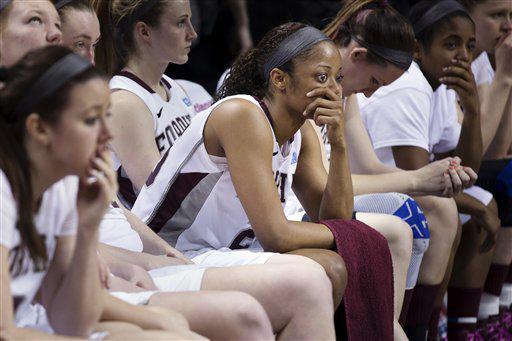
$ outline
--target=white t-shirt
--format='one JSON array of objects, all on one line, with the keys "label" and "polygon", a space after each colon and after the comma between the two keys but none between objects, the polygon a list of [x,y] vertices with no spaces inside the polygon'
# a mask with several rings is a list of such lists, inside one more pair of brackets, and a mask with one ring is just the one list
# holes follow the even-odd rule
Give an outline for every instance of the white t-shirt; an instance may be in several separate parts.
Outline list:
[{"label": "white t-shirt", "polygon": [[444,84],[439,86],[434,93],[434,109],[430,120],[429,139],[430,153],[444,153],[455,149],[459,141],[461,129],[461,125],[458,120],[457,107],[457,96],[455,90],[448,90]]},{"label": "white t-shirt", "polygon": [[493,79],[495,75],[495,72],[491,64],[487,52],[483,52],[471,63],[471,68],[474,75],[477,86],[486,83],[491,84]]},{"label": "white t-shirt", "polygon": [[[51,186],[43,195],[39,210],[35,217],[35,225],[38,232],[44,237],[48,258],[48,266],[53,257],[56,245],[56,237],[74,235],[76,231],[78,218],[76,207],[76,198],[78,187],[78,177],[69,176]],[[18,322],[34,298],[48,269],[41,271],[35,271],[33,262],[27,257],[24,261],[23,271],[18,275],[11,274],[11,282],[10,287],[15,309],[15,321]],[[0,244],[11,251],[20,245],[20,236],[16,226],[18,218],[17,210],[17,204],[13,196],[9,182],[3,171],[0,169]],[[9,260],[12,261],[13,253],[10,253]]]},{"label": "white t-shirt", "polygon": [[105,244],[125,249],[136,252],[143,252],[143,243],[138,233],[132,229],[131,225],[128,221],[122,209],[111,206],[100,223],[99,232],[100,232],[99,241]]},{"label": "white t-shirt", "polygon": [[429,127],[434,98],[433,90],[417,64],[413,62],[410,67],[404,74],[391,84],[380,88],[368,99],[362,94],[357,95],[363,122],[367,130],[378,158],[384,163],[391,166],[395,166],[392,150],[392,146],[412,146],[421,148],[430,152],[429,139]]},{"label": "white t-shirt", "polygon": [[213,103],[213,99],[211,95],[199,84],[186,80],[180,79],[176,81],[183,89],[192,102],[193,107],[196,113],[198,113],[210,107]]}]

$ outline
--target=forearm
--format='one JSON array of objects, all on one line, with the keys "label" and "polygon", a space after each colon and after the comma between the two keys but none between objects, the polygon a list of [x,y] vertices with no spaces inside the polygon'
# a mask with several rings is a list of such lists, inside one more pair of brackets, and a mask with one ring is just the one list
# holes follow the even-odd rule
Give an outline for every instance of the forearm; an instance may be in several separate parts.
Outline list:
[{"label": "forearm", "polygon": [[38,330],[26,328],[19,328],[15,326],[9,330],[0,330],[0,339],[3,340],[87,340],[86,338],[82,338],[66,336],[54,334],[49,334],[42,332]]},{"label": "forearm", "polygon": [[111,295],[106,295],[105,304],[105,308],[101,316],[101,321],[115,321],[131,323],[138,326],[143,329],[150,330],[161,330],[165,329],[162,325],[161,316],[153,311],[142,306],[138,306],[127,303]]},{"label": "forearm", "polygon": [[169,244],[159,236],[150,228],[130,211],[123,207],[122,208],[124,213],[133,230],[135,230],[139,235],[142,241],[143,245],[143,251],[155,255],[162,255],[167,253],[169,248]]},{"label": "forearm", "polygon": [[401,171],[397,169],[394,173],[390,173],[370,175],[352,174],[352,179],[354,191],[354,195],[360,195],[374,193],[380,193],[397,192],[409,194],[415,193],[417,190],[416,185],[414,180],[415,178],[411,171]]},{"label": "forearm", "polygon": [[495,135],[492,140],[485,154],[485,159],[499,159],[504,157],[510,154],[509,150],[512,146],[512,90],[508,96],[507,104],[500,123]]},{"label": "forearm", "polygon": [[462,193],[454,198],[458,209],[459,213],[464,214],[468,214],[474,216],[481,216],[485,213],[486,209],[485,205],[475,198],[465,193]]},{"label": "forearm", "polygon": [[483,154],[482,141],[482,133],[480,120],[480,116],[478,112],[466,112],[464,115],[459,141],[454,154],[455,156],[459,156],[464,161],[464,165],[470,167],[478,173]]},{"label": "forearm", "polygon": [[323,194],[319,211],[319,219],[350,219],[353,208],[353,193],[352,182],[348,158],[347,145],[341,144],[335,146],[331,145],[331,156],[329,170],[326,187]]},{"label": "forearm", "polygon": [[[104,293],[99,280],[99,274],[96,249],[98,237],[98,233],[97,229],[87,228],[80,228],[76,238],[76,242],[72,259],[66,272],[63,277],[61,284],[57,290],[48,310],[48,315],[51,323],[56,332],[68,335],[73,335],[86,336],[90,334],[94,326],[98,322],[103,306],[102,294]],[[65,304],[65,310],[61,307]]]},{"label": "forearm", "polygon": [[293,221],[288,221],[285,223],[275,226],[274,231],[277,231],[269,238],[259,237],[257,231],[255,231],[257,236],[261,243],[265,251],[284,253],[304,248],[333,249],[335,244],[334,238],[330,230],[323,224]]},{"label": "forearm", "polygon": [[137,265],[145,269],[147,266],[147,262],[144,257],[144,253],[135,252],[128,250],[108,245],[103,243],[99,243],[98,250],[105,259],[110,268],[114,268],[116,263],[121,262]]},{"label": "forearm", "polygon": [[497,74],[488,90],[481,98],[481,112],[482,130],[483,152],[485,153],[488,149],[497,133],[498,129],[503,126],[500,123],[507,108],[507,102],[509,99],[510,94],[512,90],[512,81],[506,77],[503,77],[499,74]]}]

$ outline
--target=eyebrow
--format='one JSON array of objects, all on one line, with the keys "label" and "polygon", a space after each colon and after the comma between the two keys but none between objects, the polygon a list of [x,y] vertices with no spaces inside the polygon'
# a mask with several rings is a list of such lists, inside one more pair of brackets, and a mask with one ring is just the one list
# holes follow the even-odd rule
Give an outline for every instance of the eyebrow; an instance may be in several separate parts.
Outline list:
[{"label": "eyebrow", "polygon": [[90,35],[84,34],[81,34],[77,35],[73,37],[74,39],[79,38],[86,38],[84,39],[92,40],[92,37],[88,36]]},{"label": "eyebrow", "polygon": [[329,65],[323,64],[319,64],[318,67],[323,67],[324,68],[331,69],[333,68]]}]

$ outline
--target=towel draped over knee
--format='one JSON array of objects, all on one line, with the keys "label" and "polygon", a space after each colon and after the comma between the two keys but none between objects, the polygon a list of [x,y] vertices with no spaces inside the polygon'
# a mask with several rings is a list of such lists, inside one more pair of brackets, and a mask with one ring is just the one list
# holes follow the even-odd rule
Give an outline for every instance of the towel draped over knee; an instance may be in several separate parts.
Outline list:
[{"label": "towel draped over knee", "polygon": [[[380,341],[393,340],[393,273],[392,260],[386,239],[378,232],[363,223],[356,220],[326,220],[320,222],[328,227],[332,232],[335,238],[337,251],[344,260],[348,274],[348,281],[343,300],[345,309],[346,331],[349,341],[382,340]],[[344,314],[336,314],[337,319]]]}]

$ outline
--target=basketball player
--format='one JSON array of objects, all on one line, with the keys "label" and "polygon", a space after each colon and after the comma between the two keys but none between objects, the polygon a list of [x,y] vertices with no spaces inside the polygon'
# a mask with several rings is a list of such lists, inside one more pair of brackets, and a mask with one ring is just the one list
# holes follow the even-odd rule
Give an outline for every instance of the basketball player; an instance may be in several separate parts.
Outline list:
[{"label": "basketball player", "polygon": [[29,51],[36,48],[51,44],[60,44],[62,37],[60,29],[60,19],[56,10],[51,1],[47,0],[37,1],[23,1],[19,0],[7,1],[2,0],[0,10],[0,33],[2,37],[0,40],[0,66],[7,67],[11,66],[24,56]]},{"label": "basketball player", "polygon": [[61,19],[62,25],[61,29],[62,33],[62,44],[71,49],[76,53],[87,59],[92,63],[94,63],[95,50],[100,38],[100,28],[98,18],[89,0],[61,0],[55,4]]},{"label": "basketball player", "polygon": [[[108,104],[108,89],[100,74],[85,60],[60,47],[49,47],[32,52],[5,73],[5,87],[0,92],[2,107],[0,126],[2,130],[1,156],[2,233],[1,237],[2,287],[1,299],[3,309],[1,328],[2,338],[13,339],[33,338],[42,339],[55,339],[59,337],[23,327],[23,322],[40,288],[40,303],[46,308],[51,326],[57,334],[86,336],[93,331],[101,316],[113,307],[101,298],[105,295],[99,281],[96,248],[99,223],[117,186],[106,149],[109,134],[105,126],[106,111]],[[175,334],[155,332],[152,337],[193,337],[187,330],[177,330]],[[145,338],[149,335],[132,330],[135,337]],[[146,314],[155,318],[163,317],[147,309]],[[73,246],[79,242],[79,249]]]},{"label": "basketball player", "polygon": [[[411,17],[420,46],[418,61],[421,71],[417,64],[413,64],[407,73],[400,80],[378,92],[368,100],[359,97],[363,118],[367,123],[368,130],[381,161],[407,169],[416,169],[428,163],[430,153],[442,154],[457,148],[454,155],[459,155],[473,168],[478,169],[480,157],[478,147],[481,140],[480,131],[479,108],[474,104],[477,96],[471,95],[471,76],[466,69],[460,70],[460,65],[449,65],[451,59],[456,58],[468,61],[471,51],[471,32],[459,33],[457,46],[446,38],[447,42],[441,46],[440,39],[441,21],[460,20],[465,24],[469,19],[463,8],[455,2],[444,1],[437,4],[435,9],[427,11],[430,3],[424,2],[421,10],[416,6],[415,17]],[[441,94],[443,90],[438,78],[444,77],[444,73],[455,74],[456,82],[460,76],[464,81],[464,90],[460,89],[459,95],[467,115],[463,124],[463,132],[459,140],[460,126],[447,111],[442,109],[444,103],[450,100]],[[478,253],[478,249],[483,243],[481,250],[487,252],[491,248],[495,230],[495,222],[485,218],[494,216],[492,210],[484,209],[484,229],[489,230],[488,239],[484,242],[486,234],[482,233],[477,242],[473,242],[473,247],[468,247]],[[466,290],[452,289],[454,301],[459,296],[467,297],[466,303],[474,302],[473,298],[478,295],[478,290]],[[382,116],[382,108],[389,108],[386,101],[400,104],[396,110],[389,110],[389,115]],[[413,336],[412,329],[409,337],[422,339],[425,335],[415,328],[418,333]],[[475,240],[475,236],[469,236],[468,231],[464,240]],[[436,48],[432,48],[433,35],[436,39]],[[434,51],[438,53],[443,50],[445,55],[435,55]],[[491,198],[482,198],[488,205]],[[459,195],[456,200],[463,206]],[[444,67],[446,71],[437,72]],[[431,89],[436,89],[436,95]],[[472,276],[476,278],[474,270]],[[465,194],[461,198],[469,196]]]},{"label": "basketball player", "polygon": [[475,59],[471,65],[478,88],[478,92],[481,103],[483,142],[484,157],[480,169],[478,184],[492,193],[497,202],[501,224],[496,243],[496,248],[485,284],[479,312],[479,319],[485,319],[498,313],[500,304],[503,308],[508,308],[512,303],[512,272],[508,272],[512,258],[512,203],[507,188],[512,180],[512,175],[508,169],[512,168],[511,160],[512,154],[510,147],[512,143],[512,70],[510,66],[510,61],[512,57],[512,3],[505,1],[468,0],[461,2],[469,9],[471,17],[475,23],[476,34]]}]

